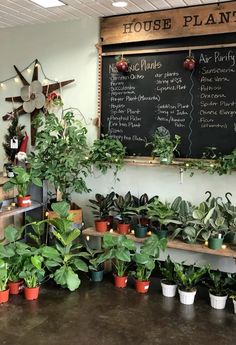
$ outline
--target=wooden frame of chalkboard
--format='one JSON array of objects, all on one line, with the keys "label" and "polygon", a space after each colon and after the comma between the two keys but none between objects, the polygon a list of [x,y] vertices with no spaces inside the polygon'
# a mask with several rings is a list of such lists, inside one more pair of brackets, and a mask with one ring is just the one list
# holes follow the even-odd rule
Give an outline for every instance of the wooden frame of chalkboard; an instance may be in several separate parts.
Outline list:
[{"label": "wooden frame of chalkboard", "polygon": [[[180,154],[180,158],[202,158],[206,147],[216,147],[217,153],[226,154],[231,152],[236,146],[236,102],[233,94],[236,87],[235,69],[236,57],[236,43],[225,43],[227,44],[198,45],[179,47],[121,50],[108,51],[101,53],[102,59],[101,69],[102,67],[99,101],[101,105],[101,134],[108,134],[121,140],[127,148],[128,156],[150,156],[151,149],[145,147],[145,142],[150,142],[153,134],[157,128],[166,128],[172,135],[179,134],[182,139]],[[116,71],[114,56],[123,54],[130,60],[130,72],[124,76]],[[190,51],[198,61],[198,67],[192,72],[183,69],[183,60]],[[147,130],[144,134],[145,127]]]}]

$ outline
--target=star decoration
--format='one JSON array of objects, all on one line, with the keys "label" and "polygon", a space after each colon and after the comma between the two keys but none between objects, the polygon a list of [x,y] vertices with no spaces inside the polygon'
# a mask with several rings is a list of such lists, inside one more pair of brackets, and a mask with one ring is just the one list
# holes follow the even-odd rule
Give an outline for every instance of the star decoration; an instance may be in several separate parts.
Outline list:
[{"label": "star decoration", "polygon": [[[50,84],[42,86],[38,79],[38,60],[35,60],[33,73],[31,82],[28,82],[22,74],[14,64],[14,68],[19,78],[23,85],[21,89],[21,95],[19,96],[8,97],[4,99],[8,102],[22,103],[22,105],[17,108],[12,112],[6,114],[2,117],[4,121],[11,120],[13,115],[18,116],[29,113],[31,114],[31,124],[34,117],[41,111],[42,111],[45,104],[45,100],[50,93],[63,87],[75,81],[74,79]],[[35,142],[36,128],[31,125],[31,142],[33,146]]]}]

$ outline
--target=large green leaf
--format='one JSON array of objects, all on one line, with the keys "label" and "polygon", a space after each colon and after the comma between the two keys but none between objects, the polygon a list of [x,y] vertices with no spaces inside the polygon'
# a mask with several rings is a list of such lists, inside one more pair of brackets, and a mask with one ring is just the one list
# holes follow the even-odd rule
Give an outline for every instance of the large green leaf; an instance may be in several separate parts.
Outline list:
[{"label": "large green leaf", "polygon": [[131,260],[130,254],[129,250],[128,250],[124,248],[119,248],[121,249],[117,249],[115,252],[115,257],[119,260],[126,262],[130,262]]},{"label": "large green leaf", "polygon": [[31,257],[31,263],[39,270],[41,269],[42,265],[43,258],[42,257],[38,255],[35,255]]},{"label": "large green leaf", "polygon": [[51,206],[54,212],[56,212],[60,217],[65,218],[68,216],[68,211],[70,210],[70,206],[67,202],[63,201],[55,203],[54,202]]},{"label": "large green leaf", "polygon": [[9,242],[14,242],[21,238],[22,231],[15,228],[14,226],[10,225],[8,226],[4,229],[4,233],[5,239]]},{"label": "large green leaf", "polygon": [[71,267],[63,266],[60,269],[56,270],[55,274],[54,275],[55,282],[63,287],[67,287],[70,291],[73,291],[77,289],[80,285],[80,280],[77,274],[74,272],[73,271]]},{"label": "large green leaf", "polygon": [[73,260],[73,264],[75,265],[76,269],[84,272],[88,272],[88,267],[86,263],[82,260],[78,258],[77,258]]}]

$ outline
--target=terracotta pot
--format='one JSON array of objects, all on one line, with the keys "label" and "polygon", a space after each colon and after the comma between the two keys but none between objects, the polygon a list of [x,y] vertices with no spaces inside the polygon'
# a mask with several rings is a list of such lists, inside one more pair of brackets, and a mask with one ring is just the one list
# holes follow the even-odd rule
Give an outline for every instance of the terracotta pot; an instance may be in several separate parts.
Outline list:
[{"label": "terracotta pot", "polygon": [[126,276],[121,276],[123,277],[115,275],[114,277],[114,281],[115,287],[120,288],[125,288],[127,285],[128,277]]},{"label": "terracotta pot", "polygon": [[29,195],[22,197],[21,196],[17,196],[17,205],[20,207],[27,207],[31,206],[31,196]]},{"label": "terracotta pot", "polygon": [[3,303],[4,303],[8,302],[9,298],[9,289],[2,291],[0,291],[0,304]]},{"label": "terracotta pot", "polygon": [[8,283],[9,289],[9,293],[13,295],[16,295],[20,293],[22,285],[23,285],[23,280],[17,282],[9,281]]},{"label": "terracotta pot", "polygon": [[130,229],[130,224],[120,223],[117,225],[117,229],[119,234],[123,234],[124,235],[129,233]]},{"label": "terracotta pot", "polygon": [[101,232],[102,233],[107,231],[108,229],[108,222],[105,220],[96,220],[95,223],[95,229],[97,232]]},{"label": "terracotta pot", "polygon": [[39,286],[32,288],[25,287],[24,290],[24,295],[26,300],[34,300],[38,299],[39,293]]},{"label": "terracotta pot", "polygon": [[150,285],[150,282],[148,281],[142,281],[136,280],[135,283],[135,288],[138,293],[147,293]]}]

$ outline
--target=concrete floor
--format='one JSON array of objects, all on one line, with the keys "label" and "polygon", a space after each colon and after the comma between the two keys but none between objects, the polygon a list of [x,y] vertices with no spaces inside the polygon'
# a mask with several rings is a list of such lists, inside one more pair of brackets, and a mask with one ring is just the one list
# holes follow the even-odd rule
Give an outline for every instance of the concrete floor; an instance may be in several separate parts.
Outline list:
[{"label": "concrete floor", "polygon": [[103,283],[92,283],[83,278],[82,287],[76,292],[70,293],[62,289],[53,287],[41,288],[41,293],[38,301],[30,302],[25,301],[22,296],[13,296],[8,304],[0,305],[0,345],[116,345],[214,345],[232,345],[236,343],[235,337],[236,333],[236,315],[234,315],[232,302],[228,301],[226,310],[220,311],[212,309],[209,305],[208,298],[204,290],[199,293],[194,306],[185,306],[180,304],[177,297],[173,299],[162,297],[158,280],[154,279],[149,295],[142,295],[135,292],[131,284],[124,290],[115,288],[109,276]]}]

